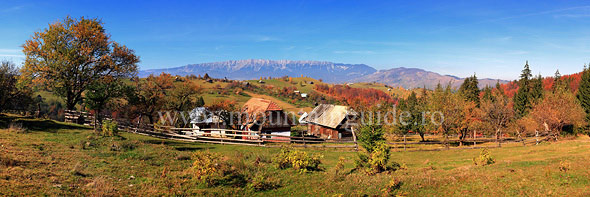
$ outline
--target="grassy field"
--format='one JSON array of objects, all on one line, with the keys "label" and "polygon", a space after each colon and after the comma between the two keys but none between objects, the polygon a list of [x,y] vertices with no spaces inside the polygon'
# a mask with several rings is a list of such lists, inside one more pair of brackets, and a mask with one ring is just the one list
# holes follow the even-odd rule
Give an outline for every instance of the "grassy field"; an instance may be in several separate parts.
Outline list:
[{"label": "grassy field", "polygon": [[[458,150],[419,152],[392,152],[391,158],[406,168],[390,173],[384,173],[370,176],[360,172],[352,171],[357,153],[340,150],[312,149],[300,149],[310,153],[323,154],[321,170],[303,173],[290,169],[279,169],[270,161],[281,149],[274,148],[203,144],[164,140],[135,134],[121,133],[119,137],[98,137],[85,127],[46,120],[28,119],[4,115],[0,117],[0,184],[0,195],[212,195],[293,195],[297,196],[312,195],[319,196],[348,195],[381,195],[387,184],[394,178],[402,184],[393,194],[413,196],[435,195],[446,196],[480,195],[487,196],[511,195],[590,196],[590,172],[587,168],[590,164],[590,139],[582,137],[573,140],[556,142],[524,147],[520,146],[490,149],[497,163],[485,166],[475,166],[471,160],[479,154],[480,150]],[[276,186],[269,190],[257,191],[245,187],[225,186],[206,187],[195,181],[190,170],[193,162],[191,156],[196,151],[208,151],[243,161],[244,165],[257,166],[252,173],[262,173],[267,181],[273,182]],[[334,173],[339,158],[343,158],[345,175],[338,177]],[[11,122],[23,124],[24,130],[8,129]]]}]

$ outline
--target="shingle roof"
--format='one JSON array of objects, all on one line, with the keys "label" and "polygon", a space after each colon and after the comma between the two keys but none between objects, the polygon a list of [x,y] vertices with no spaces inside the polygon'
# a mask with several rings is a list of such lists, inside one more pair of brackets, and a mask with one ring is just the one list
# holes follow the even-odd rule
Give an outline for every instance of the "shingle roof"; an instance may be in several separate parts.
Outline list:
[{"label": "shingle roof", "polygon": [[344,106],[327,104],[321,104],[313,109],[308,115],[306,119],[308,123],[316,124],[336,129],[345,118],[350,115],[356,116],[358,114],[348,106]]},{"label": "shingle roof", "polygon": [[244,105],[244,111],[248,113],[257,113],[269,111],[280,111],[283,109],[275,103],[269,100],[258,98],[251,98],[251,99],[247,101]]},{"label": "shingle roof", "polygon": [[206,123],[204,124],[216,123],[220,123],[224,121],[219,118],[219,117],[214,115],[210,112],[204,107],[198,107],[194,109],[189,113],[189,114],[191,121],[190,123],[197,124],[201,124]]}]

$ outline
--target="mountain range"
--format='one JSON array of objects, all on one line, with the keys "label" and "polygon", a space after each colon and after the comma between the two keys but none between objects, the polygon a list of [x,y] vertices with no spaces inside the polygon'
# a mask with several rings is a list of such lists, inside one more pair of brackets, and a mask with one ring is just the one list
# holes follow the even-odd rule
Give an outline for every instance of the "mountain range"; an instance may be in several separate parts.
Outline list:
[{"label": "mountain range", "polygon": [[[309,61],[275,60],[249,59],[251,60],[234,60],[228,61],[194,64],[190,64],[185,66],[170,68],[142,70],[139,73],[139,77],[146,77],[152,74],[156,75],[163,72],[175,75],[185,76],[186,75],[204,75],[205,73],[214,78],[225,78],[239,80],[246,80],[257,79],[261,77],[275,77],[290,76],[294,77],[305,76],[323,80],[324,82],[333,83],[358,82],[374,82],[383,83],[392,86],[400,86],[406,88],[426,87],[431,88],[435,87],[439,82],[444,85],[451,82],[454,87],[460,86],[464,78],[448,75],[442,75],[437,73],[416,68],[406,68],[402,67],[385,70],[377,70],[370,66],[363,64],[352,64],[336,63],[324,61]],[[493,79],[480,79],[480,86],[491,85],[495,84],[499,80]],[[500,80],[500,83],[506,83],[507,81]]]}]

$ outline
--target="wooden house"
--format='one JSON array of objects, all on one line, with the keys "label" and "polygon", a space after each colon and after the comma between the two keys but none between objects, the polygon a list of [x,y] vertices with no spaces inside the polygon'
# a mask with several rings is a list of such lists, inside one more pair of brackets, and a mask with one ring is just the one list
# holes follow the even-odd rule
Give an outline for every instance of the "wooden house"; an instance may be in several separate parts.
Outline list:
[{"label": "wooden house", "polygon": [[356,126],[359,114],[347,106],[344,106],[328,104],[320,104],[313,109],[307,116],[304,121],[307,123],[308,129],[308,134],[314,135],[322,138],[331,139],[352,139],[354,126]]},{"label": "wooden house", "polygon": [[192,135],[218,135],[223,133],[219,131],[204,131],[201,129],[225,129],[226,125],[220,117],[215,115],[209,111],[204,107],[197,107],[190,112],[190,122],[192,126],[193,130]]},{"label": "wooden house", "polygon": [[242,109],[242,129],[249,131],[258,131],[265,134],[269,134],[286,136],[290,136],[291,126],[293,126],[293,122],[290,118],[282,109],[282,108],[275,103],[269,100],[258,98],[252,98],[245,103]]}]

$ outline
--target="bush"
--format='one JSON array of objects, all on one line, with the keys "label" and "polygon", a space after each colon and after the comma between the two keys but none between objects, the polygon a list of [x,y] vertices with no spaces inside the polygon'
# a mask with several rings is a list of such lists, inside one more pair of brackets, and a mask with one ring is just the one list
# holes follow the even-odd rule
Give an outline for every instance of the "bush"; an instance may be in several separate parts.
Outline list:
[{"label": "bush", "polygon": [[301,172],[314,171],[320,170],[319,166],[321,163],[320,159],[324,156],[320,155],[311,155],[305,152],[296,150],[293,151],[285,148],[283,148],[280,153],[276,157],[275,162],[280,169],[292,168]]},{"label": "bush", "polygon": [[103,120],[102,122],[102,126],[101,135],[104,136],[114,136],[118,135],[118,126],[116,121],[107,120]]},{"label": "bush", "polygon": [[363,169],[367,174],[372,175],[383,172],[388,171],[395,171],[400,168],[400,164],[395,162],[389,161],[389,154],[390,150],[386,143],[380,142],[375,144],[375,147],[372,148],[373,152],[361,153],[359,155],[359,160],[356,161],[356,169]]},{"label": "bush", "polygon": [[192,170],[194,177],[199,180],[208,185],[213,185],[215,177],[219,176],[221,174],[220,170],[221,164],[222,166],[221,159],[221,155],[214,153],[204,152],[198,151],[193,154],[194,160]]},{"label": "bush", "polygon": [[9,124],[8,132],[9,130],[9,132],[22,133],[26,133],[27,129],[23,127],[22,123],[13,122]]},{"label": "bush", "polygon": [[332,180],[341,180],[345,175],[344,171],[343,173],[344,168],[345,158],[343,157],[339,157],[339,161],[338,162],[334,168],[332,176]]},{"label": "bush", "polygon": [[481,165],[481,166],[493,164],[495,163],[495,158],[494,160],[490,153],[488,149],[483,149],[480,153],[478,157],[473,158],[473,161],[475,165]]},{"label": "bush", "polygon": [[393,178],[383,190],[382,188],[383,195],[381,196],[398,196],[396,192],[394,192],[401,188],[402,182],[399,180],[395,178]]},{"label": "bush", "polygon": [[559,169],[560,171],[565,173],[566,172],[570,169],[570,163],[566,161],[561,161],[559,165]]},{"label": "bush", "polygon": [[281,185],[272,181],[274,180],[270,178],[259,173],[260,174],[256,174],[250,181],[247,186],[247,188],[253,191],[263,191],[275,189],[279,187]]},{"label": "bush", "polygon": [[228,160],[218,153],[214,153],[198,151],[193,155],[195,161],[193,163],[192,171],[195,178],[206,186],[209,187],[219,185],[244,186],[247,181],[246,176],[239,172],[240,169],[245,170],[244,168],[236,167],[236,164],[232,165],[228,162]]}]

